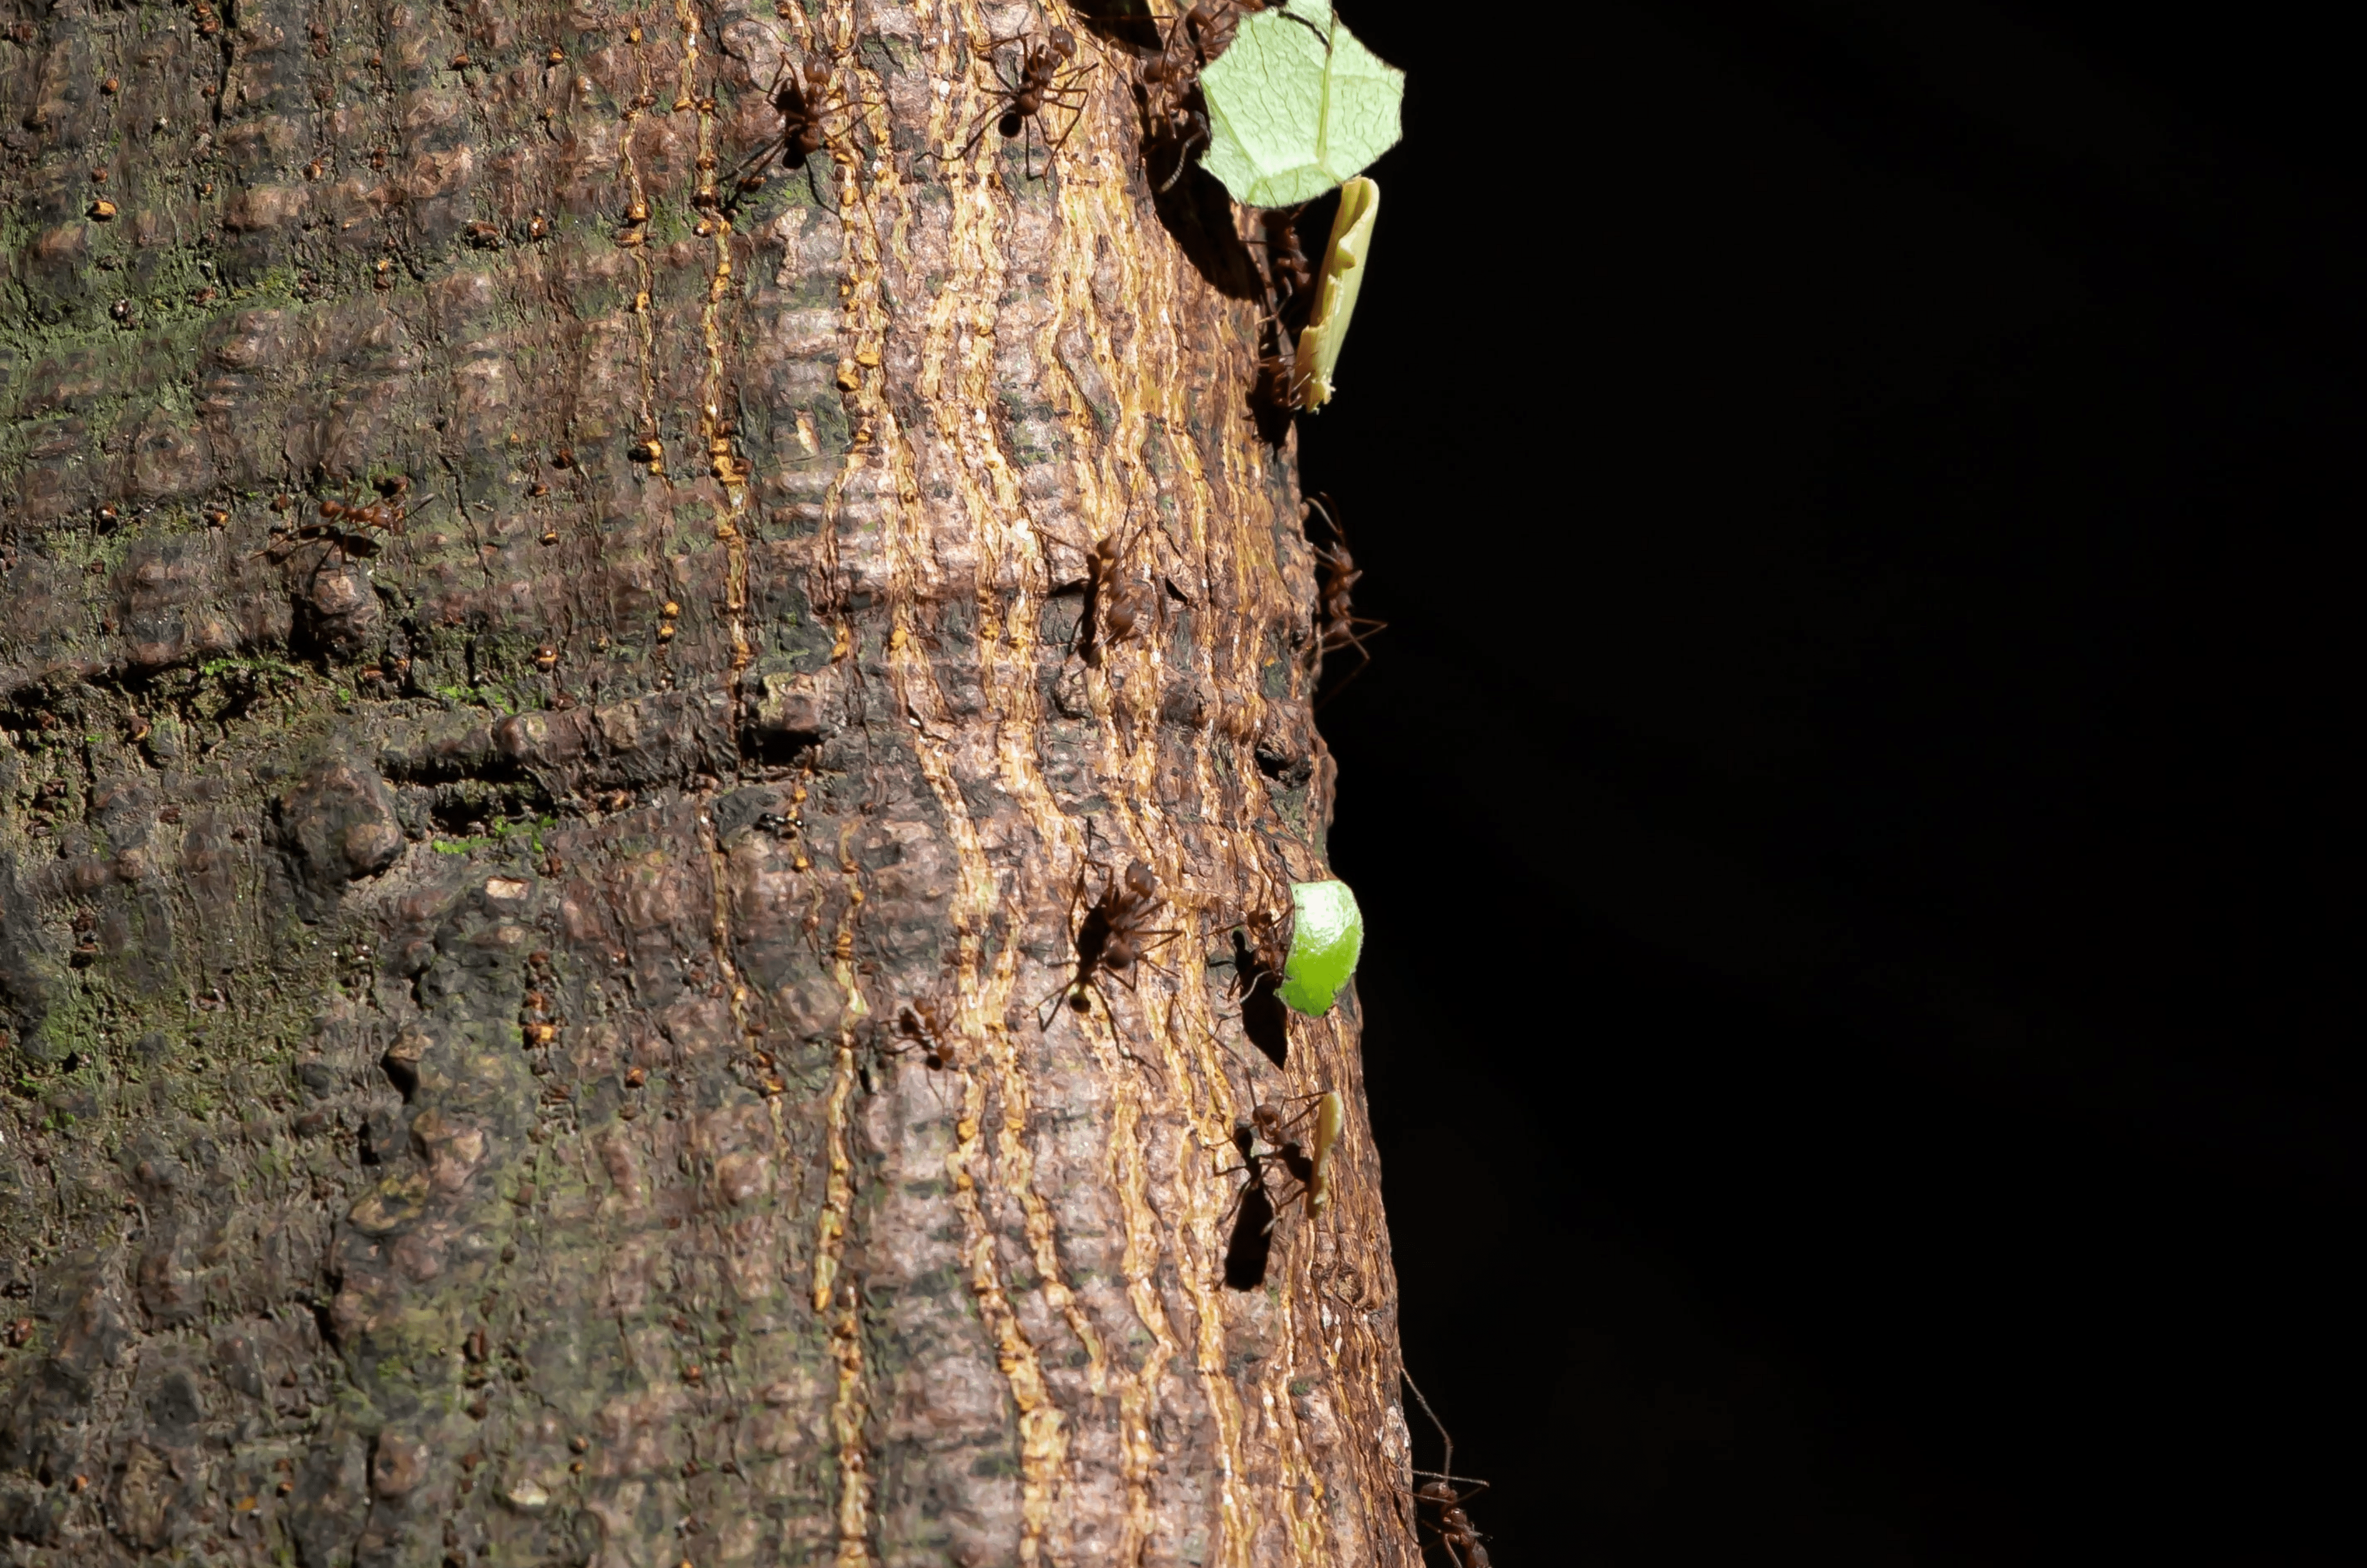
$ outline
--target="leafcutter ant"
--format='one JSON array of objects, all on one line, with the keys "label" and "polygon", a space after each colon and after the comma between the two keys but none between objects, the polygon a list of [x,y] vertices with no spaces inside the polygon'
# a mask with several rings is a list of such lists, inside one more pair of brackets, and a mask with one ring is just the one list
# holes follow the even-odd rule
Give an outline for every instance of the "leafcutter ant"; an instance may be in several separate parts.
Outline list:
[{"label": "leafcutter ant", "polygon": [[1152,927],[1150,923],[1166,902],[1156,875],[1147,862],[1135,858],[1122,876],[1112,875],[1096,899],[1077,917],[1076,911],[1085,893],[1087,867],[1081,866],[1070,906],[1076,960],[1072,977],[1037,1004],[1039,1028],[1048,1028],[1057,1002],[1064,999],[1070,1009],[1082,1014],[1090,1010],[1090,994],[1101,994],[1105,1012],[1110,1009],[1107,994],[1101,990],[1100,977],[1107,972],[1133,990],[1132,971],[1159,947],[1179,934],[1175,929]]},{"label": "leafcutter ant", "polygon": [[1232,931],[1232,974],[1228,992],[1237,999],[1242,1028],[1253,1045],[1278,1067],[1286,1066],[1289,1046],[1286,1008],[1279,994],[1284,977],[1284,957],[1274,938],[1275,923],[1266,917],[1253,917],[1250,923]]},{"label": "leafcutter ant", "polygon": [[[1414,1492],[1418,1527],[1433,1531],[1456,1568],[1491,1568],[1489,1556],[1463,1506],[1489,1488],[1489,1482],[1452,1474],[1452,1437],[1408,1372],[1400,1369],[1407,1385],[1443,1440],[1444,1453],[1441,1471],[1413,1471],[1424,1481]],[[1419,1516],[1424,1507],[1437,1510],[1436,1523]],[[1457,1491],[1457,1483],[1468,1489]]]},{"label": "leafcutter ant", "polygon": [[890,1028],[902,1043],[881,1050],[884,1055],[897,1056],[918,1051],[932,1071],[942,1070],[953,1064],[957,1048],[947,1037],[946,1024],[935,1001],[927,999],[902,1006]]},{"label": "leafcutter ant", "polygon": [[[365,505],[331,497],[318,503],[321,521],[301,526],[262,551],[276,561],[285,560],[300,544],[325,540],[343,560],[375,557],[380,547],[374,531],[399,538],[413,509],[404,502],[411,484],[407,477],[397,477],[375,482],[380,499]],[[432,504],[437,497],[432,494],[421,505]]]},{"label": "leafcutter ant", "polygon": [[1343,1125],[1344,1105],[1337,1092],[1324,1091],[1285,1103],[1303,1108],[1289,1116],[1275,1107],[1262,1104],[1254,1107],[1248,1126],[1255,1145],[1262,1144],[1298,1186],[1277,1208],[1286,1208],[1290,1202],[1303,1200],[1309,1216],[1319,1214],[1330,1203],[1330,1160]]},{"label": "leafcutter ant", "polygon": [[1172,26],[1159,54],[1141,67],[1140,77],[1153,120],[1155,140],[1175,145],[1175,168],[1159,188],[1164,194],[1182,177],[1194,144],[1206,145],[1209,132],[1207,116],[1195,91],[1201,71],[1225,51],[1233,38],[1240,7],[1229,0],[1199,0]]},{"label": "leafcutter ant", "polygon": [[1147,614],[1139,595],[1129,591],[1120,576],[1120,562],[1127,548],[1114,533],[1096,541],[1086,556],[1086,576],[1082,579],[1083,607],[1073,642],[1078,654],[1088,666],[1099,668],[1109,647],[1138,633]]},{"label": "leafcutter ant", "polygon": [[1279,323],[1294,301],[1312,289],[1316,271],[1299,239],[1296,222],[1304,207],[1264,209],[1257,214],[1263,235],[1247,243],[1263,249],[1272,312]]},{"label": "leafcutter ant", "polygon": [[[1233,1202],[1237,1217],[1229,1239],[1225,1263],[1227,1284],[1234,1289],[1251,1290],[1263,1283],[1272,1244],[1272,1234],[1283,1211],[1297,1202],[1311,1218],[1322,1212],[1330,1201],[1330,1161],[1342,1128],[1344,1106],[1338,1093],[1325,1091],[1285,1103],[1300,1107],[1294,1114],[1262,1103],[1235,1129],[1233,1143],[1243,1163],[1222,1174],[1245,1174],[1248,1179]],[[1273,1187],[1278,1179],[1294,1185],[1277,1199]]]},{"label": "leafcutter ant", "polygon": [[1307,521],[1320,517],[1331,542],[1315,546],[1319,578],[1319,621],[1316,653],[1319,674],[1322,655],[1353,647],[1359,655],[1358,664],[1325,696],[1326,702],[1365,669],[1371,656],[1364,640],[1386,629],[1387,622],[1353,614],[1351,590],[1364,574],[1355,565],[1330,496],[1319,492],[1306,500]]},{"label": "leafcutter ant", "polygon": [[[1050,161],[1081,122],[1084,107],[1082,83],[1095,68],[1094,64],[1072,65],[1077,46],[1074,37],[1066,28],[1054,27],[1043,41],[1022,41],[1016,80],[1005,79],[1000,62],[996,63],[994,100],[981,114],[959,155],[966,161],[991,125],[1005,141],[1027,134],[1031,127],[1040,128],[1043,112],[1048,105],[1070,110],[1071,119],[1058,139],[1047,142],[1048,175]],[[1032,145],[1023,142],[1023,172],[1028,178],[1040,178],[1032,167]]]},{"label": "leafcutter ant", "polygon": [[1251,411],[1263,439],[1277,447],[1287,436],[1296,410],[1297,367],[1292,341],[1277,319],[1269,315],[1261,322],[1255,376],[1250,393]]},{"label": "leafcutter ant", "polygon": [[804,170],[817,202],[829,206],[814,176],[810,158],[832,140],[826,122],[832,114],[855,114],[863,106],[858,100],[844,98],[834,104],[824,103],[830,77],[829,66],[818,56],[810,56],[800,69],[784,57],[767,97],[783,121],[779,132],[750,154],[728,177],[731,191],[724,205],[727,214],[766,182],[766,171],[777,161]]},{"label": "leafcutter ant", "polygon": [[[406,502],[411,482],[405,476],[379,479],[374,484],[381,499],[363,506],[324,498],[318,508],[323,519],[340,520],[401,537],[405,520],[413,509]],[[420,506],[431,505],[437,497],[432,494]]]}]

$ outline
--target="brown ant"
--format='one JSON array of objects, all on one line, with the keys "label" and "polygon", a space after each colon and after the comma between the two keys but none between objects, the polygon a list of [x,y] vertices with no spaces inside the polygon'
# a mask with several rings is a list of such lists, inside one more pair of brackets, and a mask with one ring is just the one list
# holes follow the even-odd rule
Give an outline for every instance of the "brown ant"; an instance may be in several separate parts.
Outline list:
[{"label": "brown ant", "polygon": [[766,183],[766,171],[777,159],[804,169],[817,202],[827,206],[810,165],[812,155],[829,143],[826,118],[834,113],[853,113],[864,107],[858,100],[847,99],[828,107],[821,103],[830,77],[829,66],[818,56],[810,56],[802,68],[793,66],[785,55],[767,96],[783,122],[779,132],[750,154],[727,178],[732,190],[724,206],[728,213]]},{"label": "brown ant", "polygon": [[[1330,1201],[1330,1161],[1343,1124],[1344,1105],[1337,1092],[1322,1091],[1285,1102],[1304,1108],[1289,1117],[1274,1106],[1261,1104],[1253,1108],[1250,1120],[1236,1131],[1237,1147],[1245,1133],[1251,1137],[1251,1149],[1263,1145],[1266,1157],[1278,1161],[1298,1187],[1277,1206],[1277,1210],[1302,1200],[1309,1216],[1321,1213]],[[1293,1135],[1307,1128],[1305,1138]]]},{"label": "brown ant", "polygon": [[[382,499],[362,506],[328,498],[320,502],[320,515],[326,519],[343,519],[400,538],[410,509],[404,501],[412,483],[407,477],[398,476],[377,480],[374,486]],[[432,504],[437,497],[432,493],[421,506]]]},{"label": "brown ant", "polygon": [[1303,248],[1296,224],[1304,206],[1261,210],[1257,216],[1263,234],[1247,243],[1262,247],[1265,253],[1271,308],[1278,321],[1295,300],[1311,290],[1315,278],[1313,263]]},{"label": "brown ant", "polygon": [[[1048,1028],[1051,1005],[1063,998],[1070,1009],[1082,1014],[1090,1010],[1089,993],[1101,993],[1105,1011],[1109,1009],[1108,994],[1101,991],[1100,977],[1108,972],[1133,990],[1131,972],[1138,962],[1148,961],[1150,953],[1180,933],[1171,928],[1151,928],[1150,923],[1165,901],[1157,877],[1147,861],[1133,859],[1122,877],[1113,875],[1074,926],[1075,968],[1070,980],[1046,996],[1037,1006],[1039,1028]],[[1084,894],[1087,868],[1081,865],[1070,907],[1071,921]]]},{"label": "brown ant", "polygon": [[1206,144],[1209,133],[1207,115],[1195,92],[1201,71],[1225,51],[1233,39],[1241,7],[1235,0],[1197,0],[1191,9],[1179,16],[1163,41],[1159,54],[1142,66],[1139,78],[1148,97],[1155,95],[1161,100],[1151,113],[1159,127],[1154,137],[1176,144],[1176,165],[1159,189],[1163,195],[1184,176],[1192,146]]},{"label": "brown ant", "polygon": [[1315,548],[1319,574],[1319,627],[1315,652],[1319,668],[1322,655],[1353,647],[1359,655],[1358,665],[1324,698],[1327,702],[1368,665],[1371,656],[1364,640],[1386,629],[1387,622],[1353,614],[1352,589],[1363,574],[1350,553],[1343,530],[1328,495],[1320,493],[1306,499],[1306,520],[1320,516],[1332,542]]},{"label": "brown ant", "polygon": [[1278,1067],[1286,1066],[1289,1046],[1286,1006],[1280,999],[1285,960],[1283,945],[1275,939],[1280,924],[1268,917],[1252,917],[1251,921],[1232,930],[1231,976],[1227,992],[1238,1001],[1240,1020],[1251,1042]]},{"label": "brown ant", "polygon": [[953,1064],[957,1050],[947,1038],[947,1025],[934,1001],[925,999],[918,1003],[904,1005],[890,1028],[904,1043],[883,1050],[883,1054],[894,1056],[918,1051],[930,1070],[940,1071]]},{"label": "brown ant", "polygon": [[1266,316],[1260,324],[1259,347],[1254,378],[1250,392],[1250,409],[1263,439],[1278,447],[1286,437],[1296,410],[1299,386],[1292,340],[1276,317]]},{"label": "brown ant", "polygon": [[[1042,42],[1023,41],[1016,80],[1005,80],[999,62],[995,66],[995,100],[981,114],[959,156],[966,161],[991,124],[1005,141],[1021,137],[1033,127],[1039,127],[1043,112],[1048,104],[1070,110],[1071,118],[1067,130],[1047,144],[1048,175],[1050,161],[1083,118],[1081,79],[1091,74],[1095,65],[1072,66],[1077,45],[1074,37],[1066,28],[1054,27]],[[1032,145],[1023,142],[1023,171],[1027,178],[1041,178],[1032,168]]]},{"label": "brown ant", "polygon": [[1086,574],[1082,580],[1083,606],[1073,641],[1077,653],[1089,667],[1099,668],[1108,648],[1135,635],[1140,630],[1145,612],[1139,596],[1127,591],[1119,577],[1120,562],[1127,547],[1113,534],[1097,540],[1086,555]]},{"label": "brown ant", "polygon": [[[303,525],[261,551],[276,561],[285,560],[300,544],[325,540],[345,560],[374,557],[381,547],[371,530],[401,538],[405,519],[415,510],[403,502],[411,485],[407,476],[376,481],[380,500],[364,505],[326,497],[319,503],[320,522]],[[432,493],[420,506],[431,504],[439,497]]]},{"label": "brown ant", "polygon": [[[1455,1568],[1491,1568],[1489,1556],[1480,1536],[1466,1513],[1464,1505],[1489,1488],[1489,1482],[1452,1474],[1452,1438],[1411,1378],[1401,1367],[1401,1376],[1441,1437],[1444,1448],[1442,1471],[1412,1471],[1425,1480],[1414,1492],[1418,1526],[1434,1531]],[[1424,1506],[1437,1509],[1439,1517],[1435,1524],[1418,1516]],[[1457,1492],[1457,1482],[1469,1489]]]}]

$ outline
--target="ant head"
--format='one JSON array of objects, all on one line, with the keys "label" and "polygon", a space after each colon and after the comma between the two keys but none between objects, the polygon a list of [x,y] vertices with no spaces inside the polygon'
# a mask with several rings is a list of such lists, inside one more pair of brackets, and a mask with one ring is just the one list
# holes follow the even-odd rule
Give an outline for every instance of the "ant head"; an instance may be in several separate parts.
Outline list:
[{"label": "ant head", "polygon": [[1260,1104],[1252,1109],[1251,1120],[1258,1135],[1270,1144],[1278,1145],[1282,1141],[1282,1116],[1274,1107]]},{"label": "ant head", "polygon": [[1064,27],[1055,27],[1049,31],[1048,40],[1050,49],[1064,61],[1074,58],[1076,45],[1073,34]]},{"label": "ant head", "polygon": [[1150,867],[1139,858],[1131,862],[1127,871],[1125,880],[1128,890],[1139,897],[1148,898],[1156,897],[1160,890],[1158,879]]},{"label": "ant head", "polygon": [[1427,1481],[1416,1490],[1416,1496],[1423,1501],[1453,1506],[1459,1502],[1459,1496],[1444,1479]]}]

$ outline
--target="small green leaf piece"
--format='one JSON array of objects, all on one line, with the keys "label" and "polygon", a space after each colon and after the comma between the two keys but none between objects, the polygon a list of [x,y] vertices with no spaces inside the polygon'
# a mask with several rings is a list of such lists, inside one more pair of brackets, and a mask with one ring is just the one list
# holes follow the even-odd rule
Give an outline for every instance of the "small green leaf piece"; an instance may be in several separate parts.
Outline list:
[{"label": "small green leaf piece", "polygon": [[1307,326],[1300,332],[1292,384],[1294,400],[1300,408],[1315,410],[1331,399],[1334,371],[1362,283],[1379,199],[1376,182],[1360,176],[1344,183],[1331,238],[1322,262],[1315,307]]},{"label": "small green leaf piece", "polygon": [[1236,200],[1253,207],[1287,207],[1309,201],[1359,173],[1399,140],[1404,73],[1380,60],[1357,40],[1319,0],[1290,0],[1290,4],[1245,17],[1229,46],[1200,75],[1209,118],[1209,142],[1201,164],[1219,179]]},{"label": "small green leaf piece", "polygon": [[1294,922],[1280,997],[1289,1007],[1309,1016],[1321,1016],[1333,1006],[1339,992],[1354,971],[1362,946],[1363,919],[1352,891],[1341,881],[1293,883]]}]

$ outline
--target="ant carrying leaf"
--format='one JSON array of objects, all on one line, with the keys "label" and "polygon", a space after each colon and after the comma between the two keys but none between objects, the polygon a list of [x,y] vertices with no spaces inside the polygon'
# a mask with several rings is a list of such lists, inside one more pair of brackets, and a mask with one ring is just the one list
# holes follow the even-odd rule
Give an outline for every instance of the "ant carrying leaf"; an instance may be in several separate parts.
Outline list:
[{"label": "ant carrying leaf", "polygon": [[1276,940],[1283,924],[1269,917],[1255,917],[1232,931],[1231,977],[1227,991],[1238,1003],[1240,1021],[1251,1042],[1277,1067],[1286,1066],[1289,1048],[1287,1010],[1279,994],[1285,979],[1286,940]]},{"label": "ant carrying leaf", "polygon": [[[1283,1213],[1294,1203],[1302,1205],[1311,1220],[1329,1205],[1331,1161],[1344,1124],[1344,1105],[1337,1092],[1324,1091],[1285,1102],[1299,1108],[1294,1114],[1263,1103],[1253,1108],[1250,1119],[1237,1125],[1232,1142],[1243,1163],[1219,1175],[1245,1174],[1248,1178],[1227,1212],[1239,1215],[1229,1237],[1226,1257],[1227,1284],[1234,1289],[1251,1290],[1263,1283],[1274,1230]],[[1291,1185],[1278,1199],[1274,1187],[1284,1181]]]}]

